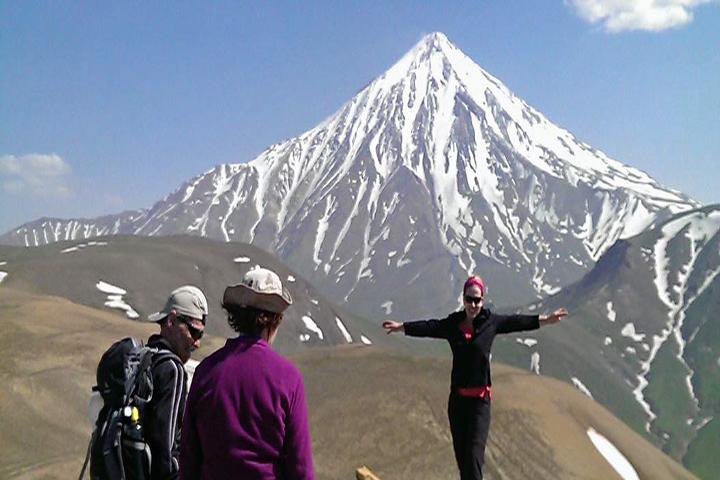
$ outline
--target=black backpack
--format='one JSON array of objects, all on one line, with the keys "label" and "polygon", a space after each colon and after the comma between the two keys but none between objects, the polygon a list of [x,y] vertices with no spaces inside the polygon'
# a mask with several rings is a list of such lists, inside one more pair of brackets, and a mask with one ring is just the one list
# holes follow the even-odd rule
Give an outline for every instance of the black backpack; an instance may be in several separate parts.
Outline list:
[{"label": "black backpack", "polygon": [[181,363],[175,354],[169,351],[145,346],[142,342],[132,338],[126,338],[113,344],[103,355],[97,367],[97,385],[92,388],[102,396],[104,404],[98,416],[80,477],[81,480],[90,459],[90,476],[92,480],[141,480],[150,478],[152,459],[151,451],[145,440],[143,426],[147,404],[152,400],[153,388],[152,367],[164,359],[174,358]]}]

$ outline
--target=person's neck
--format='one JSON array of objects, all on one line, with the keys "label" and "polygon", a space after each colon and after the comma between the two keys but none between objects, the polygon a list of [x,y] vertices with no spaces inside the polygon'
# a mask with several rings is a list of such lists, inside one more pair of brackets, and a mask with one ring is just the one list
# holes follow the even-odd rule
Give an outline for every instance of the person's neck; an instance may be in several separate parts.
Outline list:
[{"label": "person's neck", "polygon": [[257,338],[264,339],[262,335],[261,334],[249,333],[238,332],[238,337],[236,338]]}]

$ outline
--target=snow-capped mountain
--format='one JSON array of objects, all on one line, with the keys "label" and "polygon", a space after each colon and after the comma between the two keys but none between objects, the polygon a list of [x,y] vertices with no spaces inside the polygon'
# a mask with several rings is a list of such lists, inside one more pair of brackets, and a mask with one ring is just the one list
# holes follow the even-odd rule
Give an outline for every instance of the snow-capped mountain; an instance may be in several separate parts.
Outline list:
[{"label": "snow-capped mountain", "polygon": [[371,317],[390,315],[409,317],[456,307],[459,286],[469,272],[480,272],[489,284],[492,300],[498,304],[518,303],[557,291],[562,286],[580,278],[617,239],[630,237],[678,212],[700,206],[681,193],[663,188],[646,174],[607,157],[554,124],[507,89],[438,32],[425,37],[397,63],[363,89],[333,115],[304,134],[271,146],[247,164],[222,164],[188,181],[150,209],[90,220],[38,220],[11,231],[0,239],[6,243],[34,246],[63,239],[82,239],[105,234],[169,235],[186,234],[251,243],[274,253],[328,295]]},{"label": "snow-capped mountain", "polygon": [[720,206],[715,205],[680,214],[638,236],[618,242],[597,263],[593,270],[580,282],[529,308],[546,312],[563,304],[571,311],[571,317],[558,328],[546,329],[526,339],[524,344],[496,345],[496,359],[528,367],[534,354],[540,359],[541,373],[555,376],[575,384],[639,431],[648,433],[665,451],[702,477],[709,478],[703,472],[718,471],[717,440],[720,436],[720,401],[717,393],[720,380]]}]

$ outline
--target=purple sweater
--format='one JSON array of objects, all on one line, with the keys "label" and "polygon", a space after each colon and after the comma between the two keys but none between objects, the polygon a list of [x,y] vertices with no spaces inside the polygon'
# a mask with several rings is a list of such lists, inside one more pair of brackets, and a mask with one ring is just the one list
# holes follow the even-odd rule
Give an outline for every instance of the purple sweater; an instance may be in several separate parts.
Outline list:
[{"label": "purple sweater", "polygon": [[300,372],[291,362],[272,350],[260,337],[242,336],[228,341],[225,346],[201,362],[196,370],[188,397],[182,428],[180,463],[180,480],[213,479],[235,479],[252,480],[289,479],[293,480],[314,479],[304,386]]}]

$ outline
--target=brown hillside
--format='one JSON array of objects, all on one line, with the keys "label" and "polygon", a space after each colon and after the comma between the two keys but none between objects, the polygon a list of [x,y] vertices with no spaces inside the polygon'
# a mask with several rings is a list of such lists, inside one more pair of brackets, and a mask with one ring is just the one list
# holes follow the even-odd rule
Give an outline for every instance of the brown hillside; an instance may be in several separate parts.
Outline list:
[{"label": "brown hillside", "polygon": [[[71,303],[67,300],[0,288],[0,323],[4,329],[0,342],[0,372],[4,386],[0,391],[0,478],[17,479],[75,478],[79,472],[91,429],[87,416],[87,404],[98,358],[112,341],[128,335],[144,338],[157,329],[154,325],[128,321],[123,316]],[[358,466],[366,464],[383,480],[429,478],[456,478],[445,411],[450,362],[370,347],[352,347],[316,350],[291,357],[299,366],[305,378],[316,472],[319,479],[351,479]],[[604,435],[622,451],[643,479],[694,479],[692,475],[608,413],[603,408],[565,384],[500,365],[494,365],[493,420],[488,453],[487,477],[491,479],[603,479],[619,478],[590,442],[586,432],[591,426]],[[199,353],[204,356],[223,343],[223,339],[210,339],[203,344]]]},{"label": "brown hillside", "polygon": [[[446,415],[450,361],[426,357],[415,357],[380,349],[349,346],[336,349],[332,352],[316,350],[294,358],[303,373],[308,393],[311,431],[318,478],[350,478],[343,475],[353,467],[365,464],[382,480],[429,478],[456,478],[452,447]],[[613,443],[633,465],[641,479],[695,479],[693,475],[625,425],[601,406],[562,382],[496,363],[493,368],[493,417],[486,463],[486,478],[493,480],[542,479],[607,479],[620,478],[595,448],[586,433],[591,426]]]}]

